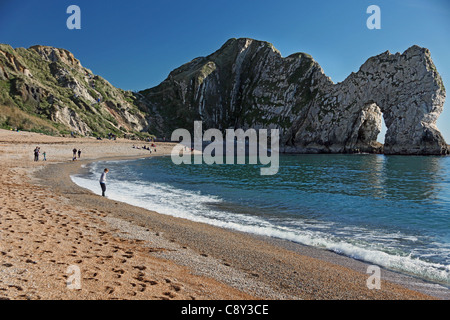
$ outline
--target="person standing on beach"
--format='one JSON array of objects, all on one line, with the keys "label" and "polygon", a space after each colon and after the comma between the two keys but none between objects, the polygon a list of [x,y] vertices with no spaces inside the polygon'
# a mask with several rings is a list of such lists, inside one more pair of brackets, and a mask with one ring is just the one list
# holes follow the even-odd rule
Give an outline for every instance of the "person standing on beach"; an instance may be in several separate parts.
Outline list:
[{"label": "person standing on beach", "polygon": [[79,149],[78,152],[78,158],[81,158],[81,149]]},{"label": "person standing on beach", "polygon": [[105,197],[106,187],[106,176],[109,171],[106,167],[100,178],[100,184],[102,191],[102,196]]},{"label": "person standing on beach", "polygon": [[40,150],[39,152],[39,147],[36,147],[34,150],[34,161],[38,161],[39,159],[39,154]]},{"label": "person standing on beach", "polygon": [[47,161],[46,157],[46,153],[44,150],[43,155],[43,161]]},{"label": "person standing on beach", "polygon": [[75,148],[71,151],[73,151],[73,158],[75,161],[77,154],[77,149]]}]

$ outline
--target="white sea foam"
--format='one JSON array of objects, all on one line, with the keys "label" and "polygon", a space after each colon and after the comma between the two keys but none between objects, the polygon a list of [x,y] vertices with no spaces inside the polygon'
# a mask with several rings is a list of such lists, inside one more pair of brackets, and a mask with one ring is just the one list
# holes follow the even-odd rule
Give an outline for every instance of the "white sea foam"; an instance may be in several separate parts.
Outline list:
[{"label": "white sea foam", "polygon": [[[254,234],[278,238],[325,249],[384,267],[410,273],[431,280],[448,284],[450,272],[450,266],[427,262],[409,255],[392,254],[389,250],[382,251],[375,245],[371,245],[369,241],[351,239],[331,235],[332,223],[317,225],[311,229],[308,224],[303,224],[297,220],[295,224],[282,225],[259,216],[226,212],[215,209],[211,205],[223,203],[221,199],[217,197],[196,192],[179,189],[168,184],[156,183],[115,181],[112,179],[107,191],[108,198],[127,203],[164,214],[210,224],[216,226]],[[72,180],[78,185],[101,195],[101,191],[97,179],[90,179],[79,176],[71,176]],[[402,237],[402,234],[388,235],[374,234],[371,239],[387,237]],[[417,241],[416,237],[409,237],[408,241]]]}]

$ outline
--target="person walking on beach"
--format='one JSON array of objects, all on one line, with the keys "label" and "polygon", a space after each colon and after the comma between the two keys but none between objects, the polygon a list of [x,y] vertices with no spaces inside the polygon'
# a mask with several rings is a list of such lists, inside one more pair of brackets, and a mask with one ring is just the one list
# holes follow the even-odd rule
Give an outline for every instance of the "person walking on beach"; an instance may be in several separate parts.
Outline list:
[{"label": "person walking on beach", "polygon": [[81,149],[79,149],[78,152],[78,158],[81,158]]},{"label": "person walking on beach", "polygon": [[39,161],[39,154],[40,150],[39,152],[39,147],[36,147],[34,150],[34,161],[37,161],[35,162]]},{"label": "person walking on beach", "polygon": [[46,153],[44,150],[43,155],[43,161],[47,161],[46,157]]},{"label": "person walking on beach", "polygon": [[73,151],[73,160],[75,160],[77,155],[77,149],[75,148],[71,151]]},{"label": "person walking on beach", "polygon": [[109,171],[106,167],[101,175],[100,180],[100,184],[102,192],[102,196],[105,197],[106,187],[106,176]]}]

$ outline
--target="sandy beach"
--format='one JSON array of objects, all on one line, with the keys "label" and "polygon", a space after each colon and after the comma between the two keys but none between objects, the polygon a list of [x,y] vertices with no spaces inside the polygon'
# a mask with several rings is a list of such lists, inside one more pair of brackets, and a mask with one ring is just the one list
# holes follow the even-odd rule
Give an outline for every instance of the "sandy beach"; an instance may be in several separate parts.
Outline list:
[{"label": "sandy beach", "polygon": [[[93,161],[128,159],[169,154],[174,144],[157,143],[157,152],[150,155],[147,150],[132,148],[133,144],[141,147],[147,143],[120,139],[115,141],[80,138],[51,137],[34,133],[0,130],[0,269],[0,299],[54,299],[75,300],[114,299],[179,300],[322,299],[449,299],[449,289],[411,277],[382,269],[381,289],[367,288],[367,264],[326,251],[275,239],[255,236],[169,216],[105,198],[77,186],[71,181],[70,176],[81,171],[83,165]],[[47,161],[33,161],[33,150],[38,145],[46,153]],[[80,270],[80,288],[71,288],[73,269]],[[72,162],[72,148],[82,149],[81,159]]]}]

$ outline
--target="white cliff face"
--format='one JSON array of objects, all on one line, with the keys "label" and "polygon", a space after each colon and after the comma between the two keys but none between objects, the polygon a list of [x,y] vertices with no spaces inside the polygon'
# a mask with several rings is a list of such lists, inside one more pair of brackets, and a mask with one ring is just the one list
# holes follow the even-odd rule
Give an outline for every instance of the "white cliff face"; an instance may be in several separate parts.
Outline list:
[{"label": "white cliff face", "polygon": [[90,131],[90,129],[85,122],[84,123],[77,113],[67,107],[62,106],[58,106],[55,111],[52,115],[52,121],[64,124],[68,127],[76,130],[75,132],[83,134],[88,134]]},{"label": "white cliff face", "polygon": [[[447,146],[436,126],[436,121],[442,110],[445,99],[445,88],[427,49],[413,46],[401,54],[384,53],[367,60],[357,73],[353,73],[341,83],[334,84],[323,72],[322,68],[309,55],[301,53],[284,58],[269,43],[248,39],[231,39],[218,51],[207,57],[197,59],[173,71],[167,80],[157,87],[144,91],[147,102],[167,120],[170,113],[186,114],[185,121],[177,121],[178,127],[191,128],[193,120],[202,120],[206,128],[278,128],[282,133],[281,150],[285,152],[381,152],[381,146],[376,142],[383,116],[387,127],[384,150],[385,154],[446,154]],[[165,129],[176,130],[168,125]]]},{"label": "white cliff face", "polygon": [[[352,74],[344,82],[331,86],[328,90],[327,101],[318,101],[319,104],[330,106],[341,113],[334,126],[329,122],[330,134],[337,133],[342,126],[347,133],[337,139],[346,150],[350,149],[361,142],[359,138],[354,139],[356,131],[360,129],[358,120],[353,123],[353,119],[358,118],[362,112],[371,112],[364,109],[367,104],[375,104],[383,114],[387,129],[385,140],[384,153],[389,154],[440,154],[445,153],[447,146],[436,126],[436,119],[442,111],[445,98],[445,91],[442,81],[433,64],[428,50],[415,46],[410,48],[403,53],[393,55],[388,52],[369,59],[356,74]],[[297,141],[301,141],[302,137],[300,136]],[[373,141],[377,140],[375,135]]]}]

